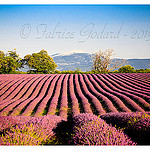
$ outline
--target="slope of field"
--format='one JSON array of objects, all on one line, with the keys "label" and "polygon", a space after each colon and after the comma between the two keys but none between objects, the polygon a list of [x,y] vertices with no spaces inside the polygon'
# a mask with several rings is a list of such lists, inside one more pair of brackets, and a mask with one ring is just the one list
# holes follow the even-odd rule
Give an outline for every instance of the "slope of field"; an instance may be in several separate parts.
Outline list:
[{"label": "slope of field", "polygon": [[120,112],[146,112],[150,111],[150,73],[134,74],[127,73],[123,74],[90,74],[84,75],[53,74],[35,74],[28,74],[18,75],[16,74],[12,75],[8,74],[4,75],[0,75],[0,116],[33,116],[37,117],[45,115],[54,114],[62,117],[66,120],[68,116],[75,116],[81,113],[88,113],[93,114],[100,115],[111,112],[117,113]]}]

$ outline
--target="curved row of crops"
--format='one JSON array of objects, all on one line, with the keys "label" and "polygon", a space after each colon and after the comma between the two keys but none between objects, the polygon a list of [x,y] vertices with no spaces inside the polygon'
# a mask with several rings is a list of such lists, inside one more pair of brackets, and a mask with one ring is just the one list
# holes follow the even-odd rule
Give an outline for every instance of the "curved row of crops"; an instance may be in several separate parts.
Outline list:
[{"label": "curved row of crops", "polygon": [[150,145],[150,73],[142,74],[128,74],[88,74],[87,75],[59,74],[44,75],[42,74],[6,75],[0,75],[0,145],[54,145],[58,144],[65,145],[134,145]]},{"label": "curved row of crops", "polygon": [[125,74],[90,74],[84,75],[78,74],[73,75],[65,74],[57,74],[45,75],[41,74],[33,75],[35,74],[13,75],[0,75],[0,116],[33,116],[38,117],[44,115],[54,114],[62,117],[66,120],[68,116],[75,116],[81,113],[88,113],[93,114],[100,115],[111,112],[117,113],[120,112],[141,112],[150,111],[150,73],[145,73],[131,74],[127,73]]}]

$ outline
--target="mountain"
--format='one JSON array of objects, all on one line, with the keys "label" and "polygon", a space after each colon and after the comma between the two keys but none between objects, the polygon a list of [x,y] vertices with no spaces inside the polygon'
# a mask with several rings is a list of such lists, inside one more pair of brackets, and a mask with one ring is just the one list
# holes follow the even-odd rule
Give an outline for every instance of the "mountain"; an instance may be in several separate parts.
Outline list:
[{"label": "mountain", "polygon": [[81,71],[86,71],[91,70],[92,66],[92,55],[88,53],[80,52],[70,52],[72,53],[62,54],[57,54],[57,55],[55,54],[50,57],[54,57],[53,58],[55,62],[58,66],[58,68],[57,69],[61,71],[68,70],[74,70],[78,67]]},{"label": "mountain", "polygon": [[[61,71],[68,70],[74,70],[78,67],[81,71],[90,71],[92,67],[92,54],[87,53],[80,51],[71,51],[73,52],[63,53],[64,54],[59,53],[52,55],[51,54],[51,58],[52,56],[55,62],[58,66],[58,68],[57,69]],[[136,69],[143,69],[150,68],[150,59],[127,59],[127,61],[125,65],[127,65],[127,64],[132,66]]]},{"label": "mountain", "polygon": [[150,69],[150,59],[128,59],[127,61],[129,65],[133,66],[135,69],[147,69],[145,68]]}]

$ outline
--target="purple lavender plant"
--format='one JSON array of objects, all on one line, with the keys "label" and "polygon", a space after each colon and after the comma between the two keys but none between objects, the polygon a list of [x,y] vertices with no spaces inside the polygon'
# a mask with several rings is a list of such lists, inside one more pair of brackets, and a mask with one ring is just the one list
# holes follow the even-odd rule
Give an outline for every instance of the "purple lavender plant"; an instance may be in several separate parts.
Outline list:
[{"label": "purple lavender plant", "polygon": [[71,74],[69,80],[69,92],[71,100],[71,104],[72,114],[73,117],[79,114],[80,112],[78,100],[75,94],[75,90],[73,80],[73,74]]},{"label": "purple lavender plant", "polygon": [[90,114],[79,114],[79,115],[73,118],[73,139],[73,144],[78,145],[136,145],[136,143],[135,143],[128,138],[127,135],[124,134],[123,131],[118,130],[114,127],[108,125],[105,121],[94,115]]},{"label": "purple lavender plant", "polygon": [[[4,121],[6,122],[1,124],[1,131],[3,131],[2,135],[0,137],[0,145],[40,145],[51,144],[55,144],[55,142],[59,142],[56,139],[55,133],[53,131],[57,126],[58,123],[62,121],[62,118],[58,116],[53,115],[49,115],[47,116],[35,117],[23,116],[25,117],[21,116],[10,117],[11,118],[7,125],[6,119],[7,120],[9,120],[9,117],[4,117],[3,118],[3,123]],[[6,129],[5,131],[3,130]],[[16,121],[18,122],[15,122]]]},{"label": "purple lavender plant", "polygon": [[132,113],[125,113],[121,112],[123,113],[108,113],[100,116],[100,118],[101,118],[106,121],[106,122],[124,130],[125,133],[134,141],[139,145],[150,145],[150,117],[149,112],[147,113],[140,112]]}]

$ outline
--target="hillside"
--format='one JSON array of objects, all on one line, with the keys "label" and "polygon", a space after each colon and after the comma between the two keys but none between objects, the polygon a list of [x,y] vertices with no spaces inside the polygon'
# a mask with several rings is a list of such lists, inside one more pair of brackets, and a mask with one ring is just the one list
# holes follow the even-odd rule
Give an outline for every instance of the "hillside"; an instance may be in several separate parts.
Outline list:
[{"label": "hillside", "polygon": [[[58,66],[58,68],[57,69],[61,71],[68,70],[74,70],[78,67],[81,71],[90,71],[92,67],[92,54],[86,53],[77,53],[73,52],[75,53],[63,54],[58,53],[53,55],[52,56],[55,62]],[[127,59],[126,65],[127,64],[132,66],[136,69],[143,69],[150,68],[150,59]]]}]

